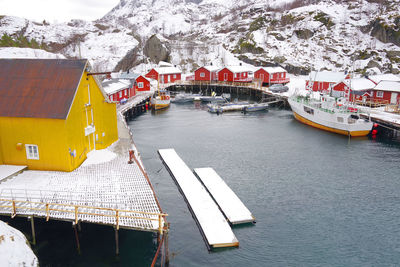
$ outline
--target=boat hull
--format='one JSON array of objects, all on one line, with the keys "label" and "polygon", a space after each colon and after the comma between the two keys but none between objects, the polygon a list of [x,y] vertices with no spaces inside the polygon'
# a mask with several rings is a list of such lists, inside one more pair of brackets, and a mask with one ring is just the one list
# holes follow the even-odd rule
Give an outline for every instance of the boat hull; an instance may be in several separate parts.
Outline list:
[{"label": "boat hull", "polygon": [[352,113],[345,113],[332,110],[330,111],[325,110],[312,106],[307,105],[300,101],[300,102],[289,98],[288,101],[292,109],[295,118],[299,121],[307,125],[323,130],[343,135],[356,137],[360,136],[364,136],[368,135],[372,128],[373,123],[360,119],[356,120],[352,123],[347,123],[349,117]]},{"label": "boat hull", "polygon": [[169,103],[167,104],[155,103],[157,104],[153,104],[153,106],[154,110],[158,110],[168,108],[170,104]]},{"label": "boat hull", "polygon": [[293,112],[295,118],[299,121],[310,126],[323,130],[339,134],[348,136],[349,135],[353,137],[358,137],[365,136],[369,134],[370,130],[350,131],[343,130],[339,129],[337,129],[319,124],[305,118],[295,112]]}]

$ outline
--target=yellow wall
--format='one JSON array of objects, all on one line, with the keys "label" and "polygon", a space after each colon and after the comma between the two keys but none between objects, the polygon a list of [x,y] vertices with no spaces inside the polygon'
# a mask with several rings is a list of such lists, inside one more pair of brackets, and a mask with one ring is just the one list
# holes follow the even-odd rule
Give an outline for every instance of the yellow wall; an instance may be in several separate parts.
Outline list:
[{"label": "yellow wall", "polygon": [[[72,158],[72,167],[75,168],[79,166],[86,158],[87,153],[96,148],[97,150],[106,148],[118,139],[116,115],[116,104],[105,102],[104,97],[92,76],[88,76],[87,76],[86,72],[83,76],[75,97],[75,99],[67,119],[67,138],[68,150],[76,151],[76,156]],[[85,137],[85,128],[92,123],[94,124],[96,130],[94,134]],[[89,91],[90,93],[90,102],[89,99]]]},{"label": "yellow wall", "polygon": [[[2,140],[0,148],[4,164],[19,165],[27,165],[30,169],[47,170],[61,170],[66,171],[70,170],[68,159],[68,154],[66,149],[65,130],[65,120],[48,119],[26,118],[20,118],[0,117],[0,133]],[[25,144],[32,144],[38,146],[39,154],[39,160],[35,160],[27,159]],[[22,144],[18,150],[18,143]]]},{"label": "yellow wall", "polygon": [[[116,104],[105,102],[104,97],[92,76],[87,77],[86,72],[82,78],[77,91],[70,111],[66,120],[29,118],[18,118],[0,117],[0,164],[27,165],[29,169],[71,171],[78,167],[86,158],[87,153],[94,149],[94,145],[93,138],[98,140],[95,141],[96,149],[102,149],[107,147],[118,139],[116,112]],[[33,144],[38,146],[39,152],[39,160],[28,160],[26,155],[25,144]],[[93,112],[94,125],[96,130],[89,141],[89,136],[85,136],[85,127],[93,122],[91,112]],[[89,103],[88,90],[88,84],[90,89],[90,105],[84,105]],[[22,149],[17,148],[18,143],[23,144]],[[71,155],[70,151],[76,151],[75,156]]]}]

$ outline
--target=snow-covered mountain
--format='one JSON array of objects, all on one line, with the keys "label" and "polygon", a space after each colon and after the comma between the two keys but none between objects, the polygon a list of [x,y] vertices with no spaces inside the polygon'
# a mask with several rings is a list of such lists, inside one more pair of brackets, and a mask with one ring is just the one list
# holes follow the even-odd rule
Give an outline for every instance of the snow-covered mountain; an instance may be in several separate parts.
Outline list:
[{"label": "snow-covered mountain", "polygon": [[98,21],[88,22],[78,20],[57,24],[38,23],[15,17],[0,17],[0,36],[25,36],[29,40],[33,39],[50,51],[60,53],[68,57],[84,57],[90,59],[96,69],[102,70],[134,68],[142,73],[159,60],[166,60],[181,67],[188,73],[198,66],[211,63],[216,65],[237,64],[239,60],[256,65],[267,65],[280,64],[291,72],[305,73],[312,69],[343,70],[347,69],[362,72],[369,68],[384,72],[399,72],[400,65],[400,0],[321,0],[256,0],[252,1],[240,0],[121,0],[119,4]]}]

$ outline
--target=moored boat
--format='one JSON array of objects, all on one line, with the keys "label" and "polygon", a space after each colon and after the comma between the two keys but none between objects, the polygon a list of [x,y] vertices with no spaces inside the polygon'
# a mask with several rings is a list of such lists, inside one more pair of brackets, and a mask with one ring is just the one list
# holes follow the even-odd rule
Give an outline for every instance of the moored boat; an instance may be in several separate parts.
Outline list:
[{"label": "moored boat", "polygon": [[171,102],[176,103],[187,103],[192,102],[194,101],[196,97],[201,97],[201,95],[197,94],[193,94],[179,93],[173,98],[171,98]]},{"label": "moored boat", "polygon": [[158,110],[163,109],[169,107],[170,103],[170,96],[168,91],[164,90],[157,90],[153,95],[151,98],[151,106],[152,106],[154,110]]},{"label": "moored boat", "polygon": [[291,96],[288,100],[294,115],[297,120],[305,124],[327,131],[350,136],[364,136],[368,135],[372,128],[373,124],[371,121],[360,118],[360,109],[348,103],[342,98],[336,98],[329,96],[323,96],[318,99],[314,99],[309,97],[297,96]]},{"label": "moored boat", "polygon": [[242,111],[244,107],[248,106],[250,104],[247,102],[235,102],[233,103],[214,104],[209,104],[208,107],[208,111],[212,113],[220,113],[232,111]]},{"label": "moored boat", "polygon": [[250,104],[244,107],[243,108],[243,112],[253,112],[267,110],[268,108],[268,103],[256,103],[254,104]]}]

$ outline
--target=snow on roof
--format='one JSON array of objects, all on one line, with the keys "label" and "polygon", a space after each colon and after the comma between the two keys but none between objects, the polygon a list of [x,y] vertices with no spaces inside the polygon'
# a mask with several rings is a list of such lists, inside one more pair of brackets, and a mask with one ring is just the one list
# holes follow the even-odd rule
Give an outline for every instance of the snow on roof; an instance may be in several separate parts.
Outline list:
[{"label": "snow on roof", "polygon": [[157,67],[159,68],[154,68],[155,71],[159,74],[171,74],[182,73],[182,72],[179,68],[175,67]]},{"label": "snow on roof", "polygon": [[350,90],[358,91],[369,90],[374,88],[376,84],[370,80],[366,78],[355,78],[353,79],[348,79],[343,81],[343,83],[344,83],[352,89]]},{"label": "snow on roof", "polygon": [[287,72],[286,70],[281,67],[263,67],[259,68],[259,70],[262,69],[267,72],[270,73],[278,73]]},{"label": "snow on roof", "polygon": [[126,79],[110,79],[112,80],[107,80],[102,84],[104,91],[108,94],[112,94],[121,90],[129,88],[131,85],[131,84],[130,80]]},{"label": "snow on roof", "polygon": [[221,68],[213,65],[209,66],[204,66],[197,69],[204,68],[209,71],[212,72],[213,72],[217,71]]},{"label": "snow on roof", "polygon": [[250,68],[246,66],[240,65],[238,66],[226,66],[227,69],[234,73],[238,73],[245,72],[254,71]]},{"label": "snow on roof", "polygon": [[340,82],[345,79],[346,75],[344,72],[336,72],[326,71],[318,72],[312,71],[309,76],[309,79],[312,81],[330,82],[334,82],[336,83]]},{"label": "snow on roof", "polygon": [[376,86],[374,89],[376,90],[387,91],[396,92],[400,92],[400,81],[380,81]]},{"label": "snow on roof", "polygon": [[378,75],[374,75],[367,77],[371,80],[376,83],[378,83],[382,81],[400,81],[400,78],[393,74],[382,74]]}]

